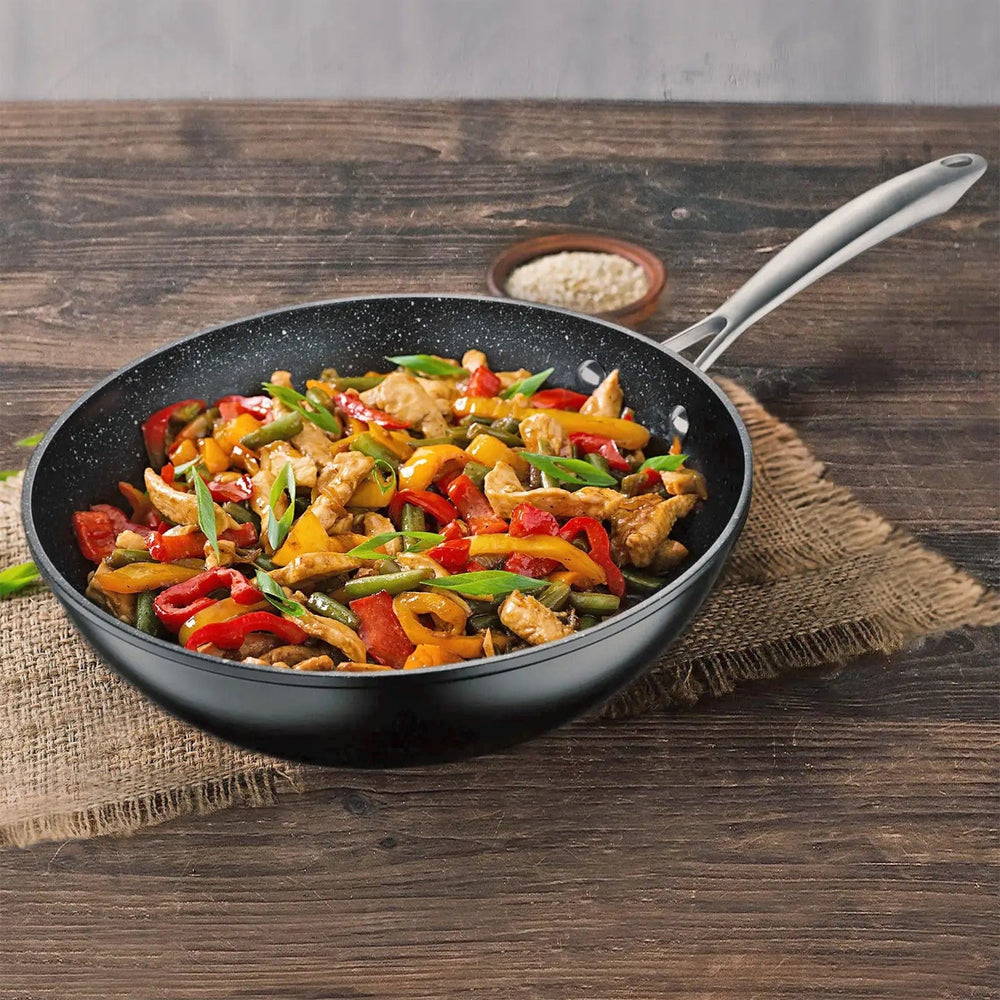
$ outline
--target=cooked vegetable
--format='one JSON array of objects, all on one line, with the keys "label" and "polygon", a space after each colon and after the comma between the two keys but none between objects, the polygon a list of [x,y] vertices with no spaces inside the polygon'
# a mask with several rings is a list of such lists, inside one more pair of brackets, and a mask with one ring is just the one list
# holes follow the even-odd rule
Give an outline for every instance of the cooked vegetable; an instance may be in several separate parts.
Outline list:
[{"label": "cooked vegetable", "polygon": [[[427,353],[388,357],[397,370],[342,377],[331,367],[296,391],[290,371],[278,370],[263,384],[268,395],[220,397],[211,408],[196,398],[154,412],[142,426],[150,462],[141,485],[117,484],[132,513],[101,502],[72,515],[80,551],[95,567],[88,577],[87,596],[125,623],[211,655],[279,669],[369,671],[436,667],[560,639],[618,612],[628,598],[657,591],[689,554],[670,531],[708,496],[706,480],[672,441],[668,456],[645,455],[651,436],[625,404],[617,368],[589,395],[544,384],[553,372],[493,372],[484,353],[470,348],[457,363]],[[0,574],[0,596],[37,579],[32,567],[15,568]]]},{"label": "cooked vegetable", "polygon": [[0,598],[8,597],[17,593],[39,580],[40,576],[34,562],[25,562],[0,571]]}]

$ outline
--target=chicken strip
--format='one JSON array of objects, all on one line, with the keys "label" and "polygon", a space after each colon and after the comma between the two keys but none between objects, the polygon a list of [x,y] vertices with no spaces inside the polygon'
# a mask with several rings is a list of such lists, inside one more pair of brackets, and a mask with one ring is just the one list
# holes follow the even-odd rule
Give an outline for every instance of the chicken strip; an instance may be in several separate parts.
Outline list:
[{"label": "chicken strip", "polygon": [[419,429],[426,437],[439,437],[447,435],[449,428],[435,400],[412,374],[405,372],[392,372],[378,385],[360,394],[362,401],[371,406],[381,409]]},{"label": "chicken strip", "polygon": [[358,487],[374,468],[374,459],[357,451],[346,451],[338,454],[324,468],[316,483],[318,493],[335,501],[342,506],[346,505]]},{"label": "chicken strip", "polygon": [[[186,524],[199,525],[197,496],[193,493],[187,493],[170,486],[156,473],[150,468],[146,468],[144,478],[150,501],[155,509],[168,520],[176,524]],[[238,527],[237,523],[217,504],[213,504],[217,534],[229,529]]]},{"label": "chicken strip", "polygon": [[572,450],[568,437],[560,424],[548,413],[535,413],[520,422],[519,432],[528,451],[537,453],[558,455],[572,458]]},{"label": "chicken strip", "polygon": [[662,544],[667,539],[677,520],[688,515],[698,502],[698,497],[693,494],[684,494],[666,500],[656,494],[642,494],[623,500],[611,514],[612,529],[611,536],[613,558],[620,564],[627,562],[639,567],[646,567],[653,563]]},{"label": "chicken strip", "polygon": [[314,462],[319,472],[332,461],[337,453],[334,444],[323,430],[309,421],[304,421],[303,430],[291,439],[291,444]]},{"label": "chicken strip", "polygon": [[303,454],[289,442],[280,440],[265,445],[260,449],[259,456],[260,468],[275,478],[279,476],[287,462],[291,462],[297,487],[311,488],[317,484],[317,464],[311,457]]},{"label": "chicken strip", "polygon": [[674,495],[694,494],[701,499],[707,499],[708,495],[706,480],[701,473],[693,469],[682,468],[674,471],[661,471],[660,476],[664,486],[669,494]]},{"label": "chicken strip", "polygon": [[565,637],[573,633],[573,629],[567,625],[550,609],[534,598],[514,590],[500,606],[499,617],[504,625],[531,645],[538,645]]},{"label": "chicken strip", "polygon": [[296,586],[314,584],[330,577],[358,569],[367,565],[366,561],[338,552],[323,552],[307,553],[297,557],[285,566],[272,572],[272,578],[283,586]]},{"label": "chicken strip", "polygon": [[509,519],[514,508],[519,504],[525,502],[559,517],[588,516],[600,519],[606,518],[626,498],[619,491],[602,487],[585,487],[573,492],[557,488],[524,489],[514,470],[506,463],[501,461],[486,475],[484,482],[484,492],[495,512],[501,517]]},{"label": "chicken strip", "polygon": [[295,622],[310,636],[317,638],[342,651],[350,660],[363,661],[366,656],[366,648],[362,640],[351,628],[333,619],[322,617],[307,611],[302,615],[295,618]]},{"label": "chicken strip", "polygon": [[[364,513],[363,522],[365,536],[370,538],[383,533],[393,532],[397,529],[390,519],[374,511]],[[403,544],[401,538],[394,538],[382,547],[387,556],[394,556],[402,550]]]},{"label": "chicken strip", "polygon": [[488,362],[485,353],[477,349],[469,349],[462,355],[461,366],[471,373],[477,368],[487,366]]},{"label": "chicken strip", "polygon": [[581,408],[580,413],[594,416],[619,417],[622,411],[623,403],[623,395],[619,382],[619,369],[614,369],[593,391],[591,395]]},{"label": "chicken strip", "polygon": [[457,385],[458,380],[454,378],[440,379],[427,379],[418,377],[417,381],[420,385],[435,402],[440,413],[445,417],[450,416],[452,404],[460,395]]}]

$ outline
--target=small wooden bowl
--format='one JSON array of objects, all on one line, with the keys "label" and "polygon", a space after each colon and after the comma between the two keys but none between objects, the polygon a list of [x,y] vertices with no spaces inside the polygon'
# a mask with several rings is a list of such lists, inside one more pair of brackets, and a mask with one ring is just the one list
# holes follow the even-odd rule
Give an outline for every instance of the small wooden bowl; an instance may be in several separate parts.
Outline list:
[{"label": "small wooden bowl", "polygon": [[666,270],[660,259],[642,246],[620,239],[591,233],[562,233],[528,239],[514,244],[498,255],[487,270],[486,280],[488,289],[493,296],[512,298],[506,291],[507,280],[514,269],[536,258],[564,251],[587,251],[619,255],[639,265],[645,273],[648,281],[648,289],[642,297],[618,309],[596,314],[600,318],[628,325],[635,325],[648,318],[653,312],[666,285]]}]

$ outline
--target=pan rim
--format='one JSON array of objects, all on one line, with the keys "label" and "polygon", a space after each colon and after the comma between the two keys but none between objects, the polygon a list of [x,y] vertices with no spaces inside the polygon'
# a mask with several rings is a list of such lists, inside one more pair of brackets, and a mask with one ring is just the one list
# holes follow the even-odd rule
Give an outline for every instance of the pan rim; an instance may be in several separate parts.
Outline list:
[{"label": "pan rim", "polygon": [[[42,577],[60,601],[97,628],[111,628],[118,638],[139,649],[153,649],[177,665],[258,683],[327,688],[379,686],[391,677],[390,683],[448,683],[530,667],[575,650],[582,650],[648,618],[697,583],[745,522],[752,488],[753,458],[749,433],[734,404],[715,382],[692,362],[662,344],[610,320],[557,307],[486,295],[431,293],[387,293],[340,297],[279,306],[200,329],[138,356],[105,377],[73,401],[53,423],[33,453],[25,473],[21,501],[21,516],[29,549]],[[145,635],[94,605],[59,571],[46,552],[34,522],[31,509],[36,475],[50,444],[78,410],[116,380],[167,351],[225,329],[269,317],[311,309],[383,300],[424,300],[472,302],[498,308],[553,313],[602,326],[655,349],[695,376],[721,403],[733,422],[742,446],[744,472],[738,500],[728,521],[705,552],[665,587],[622,612],[589,629],[546,644],[491,658],[482,658],[413,671],[343,672],[296,672],[270,666],[238,663],[183,649],[171,642]]]}]

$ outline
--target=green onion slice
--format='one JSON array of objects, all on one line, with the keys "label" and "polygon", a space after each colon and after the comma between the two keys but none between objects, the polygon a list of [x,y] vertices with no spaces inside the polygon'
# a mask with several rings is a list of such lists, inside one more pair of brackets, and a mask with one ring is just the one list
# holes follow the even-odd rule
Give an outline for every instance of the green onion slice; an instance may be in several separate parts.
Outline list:
[{"label": "green onion slice", "polygon": [[26,562],[8,568],[0,572],[0,597],[6,597],[17,593],[41,579],[34,562]]},{"label": "green onion slice", "polygon": [[379,534],[350,550],[345,554],[362,559],[385,559],[385,553],[374,551],[395,538],[406,538],[415,540],[417,544],[411,548],[409,552],[418,552],[432,547],[444,541],[444,536],[436,533],[421,531],[394,531]]},{"label": "green onion slice", "polygon": [[272,397],[278,399],[282,404],[300,414],[304,419],[308,420],[323,430],[335,435],[339,434],[342,428],[336,417],[324,408],[313,406],[304,395],[289,387],[276,385],[270,382],[263,382],[263,387]]},{"label": "green onion slice", "polygon": [[553,373],[555,369],[551,367],[545,370],[514,383],[500,394],[500,398],[511,399],[518,394],[530,397],[539,390],[542,385]]},{"label": "green onion slice", "polygon": [[195,474],[194,479],[195,491],[197,499],[198,519],[200,528],[213,547],[217,558],[221,557],[217,534],[214,502],[207,486],[201,475]]},{"label": "green onion slice", "polygon": [[472,596],[497,596],[509,594],[515,590],[521,591],[546,588],[550,581],[535,579],[511,572],[498,571],[478,571],[453,575],[424,581],[425,585],[455,591]]},{"label": "green onion slice", "polygon": [[300,617],[305,614],[305,607],[298,602],[286,596],[280,585],[265,571],[259,568],[256,572],[256,585],[269,603],[279,611],[293,617]]},{"label": "green onion slice", "polygon": [[[275,551],[282,545],[290,530],[294,518],[296,487],[294,471],[291,461],[287,461],[270,490],[269,501],[268,540]],[[288,506],[284,513],[279,517],[276,511],[277,505],[282,495],[287,492],[289,501]]]},{"label": "green onion slice", "polygon": [[614,477],[586,461],[523,451],[519,453],[527,462],[561,482],[579,486],[616,486],[618,481]]},{"label": "green onion slice", "polygon": [[450,362],[427,354],[418,354],[387,357],[386,359],[400,367],[407,368],[425,375],[459,377],[468,374],[465,369]]},{"label": "green onion slice", "polygon": [[660,472],[665,471],[675,471],[681,467],[689,456],[682,454],[666,455],[654,456],[645,460],[639,468],[639,472],[649,469]]}]

